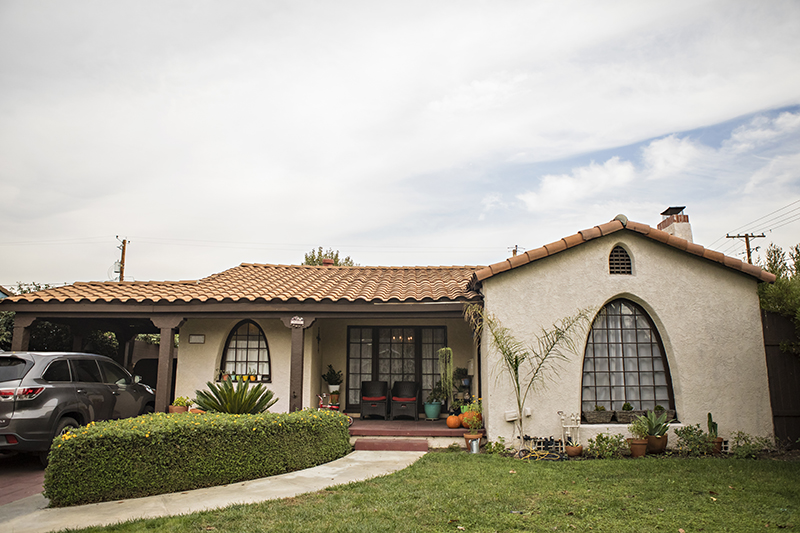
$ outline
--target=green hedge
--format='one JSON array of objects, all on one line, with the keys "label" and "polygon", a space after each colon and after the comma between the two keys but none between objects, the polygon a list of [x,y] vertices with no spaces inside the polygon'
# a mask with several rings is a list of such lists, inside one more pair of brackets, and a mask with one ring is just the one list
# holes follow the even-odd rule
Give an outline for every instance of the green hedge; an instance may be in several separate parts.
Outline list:
[{"label": "green hedge", "polygon": [[51,448],[44,484],[45,495],[55,507],[140,497],[232,483],[300,470],[340,458],[351,451],[347,418],[336,411],[309,409],[289,414],[230,415],[217,413],[195,414],[151,414],[129,419],[92,423],[56,438]]}]

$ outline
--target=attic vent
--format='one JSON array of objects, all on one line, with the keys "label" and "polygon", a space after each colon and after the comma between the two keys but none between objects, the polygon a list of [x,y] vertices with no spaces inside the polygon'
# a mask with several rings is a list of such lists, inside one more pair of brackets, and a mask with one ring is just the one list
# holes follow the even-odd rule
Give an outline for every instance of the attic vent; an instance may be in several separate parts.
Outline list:
[{"label": "attic vent", "polygon": [[611,252],[609,258],[609,273],[613,275],[615,274],[630,275],[632,274],[631,259],[625,249],[620,246],[615,246]]}]

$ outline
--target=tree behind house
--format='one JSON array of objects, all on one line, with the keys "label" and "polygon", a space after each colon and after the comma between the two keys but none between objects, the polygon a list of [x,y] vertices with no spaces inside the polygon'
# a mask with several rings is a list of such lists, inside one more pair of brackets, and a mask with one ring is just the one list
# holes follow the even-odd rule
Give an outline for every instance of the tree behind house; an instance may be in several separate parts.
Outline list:
[{"label": "tree behind house", "polygon": [[309,253],[305,254],[303,265],[315,265],[322,266],[324,258],[333,260],[333,266],[357,266],[349,256],[342,259],[340,259],[338,250],[334,251],[330,248],[324,252],[322,247],[320,247],[316,250],[312,249]]},{"label": "tree behind house", "polygon": [[[793,246],[789,251],[789,258],[781,247],[770,243],[767,249],[764,263],[758,265],[777,276],[775,283],[759,283],[758,292],[762,309],[780,314],[793,320],[796,331],[800,336],[800,244]],[[782,350],[800,355],[800,344],[787,342],[781,345]]]}]

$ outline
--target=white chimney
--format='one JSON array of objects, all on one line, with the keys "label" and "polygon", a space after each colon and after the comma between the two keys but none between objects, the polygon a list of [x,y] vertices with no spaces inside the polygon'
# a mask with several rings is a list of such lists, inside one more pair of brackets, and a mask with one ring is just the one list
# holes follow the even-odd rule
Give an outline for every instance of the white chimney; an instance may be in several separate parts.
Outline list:
[{"label": "white chimney", "polygon": [[667,233],[686,240],[693,243],[691,227],[688,215],[683,214],[684,206],[670,207],[662,213],[662,221],[658,224],[657,228]]}]

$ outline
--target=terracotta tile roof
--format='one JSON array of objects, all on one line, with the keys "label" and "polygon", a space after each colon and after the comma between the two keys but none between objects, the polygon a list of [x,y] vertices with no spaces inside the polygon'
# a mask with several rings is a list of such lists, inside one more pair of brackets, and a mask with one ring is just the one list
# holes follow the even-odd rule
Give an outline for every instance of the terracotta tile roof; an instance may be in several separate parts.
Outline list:
[{"label": "terracotta tile roof", "polygon": [[479,282],[506,271],[532,262],[582,244],[590,240],[623,230],[633,231],[654,240],[744,273],[766,282],[775,282],[776,276],[758,267],[724,255],[719,252],[714,251],[641,223],[630,221],[624,223],[616,218],[610,222],[584,230],[554,242],[481,269],[476,272],[476,281]]},{"label": "terracotta tile roof", "polygon": [[188,281],[138,282],[80,282],[70,285],[4,299],[13,302],[119,302],[289,301],[364,301],[368,302],[409,301],[463,301],[480,299],[480,295],[471,288],[474,272],[483,267],[475,266],[407,267],[340,267],[252,264],[244,264],[199,280]]}]

